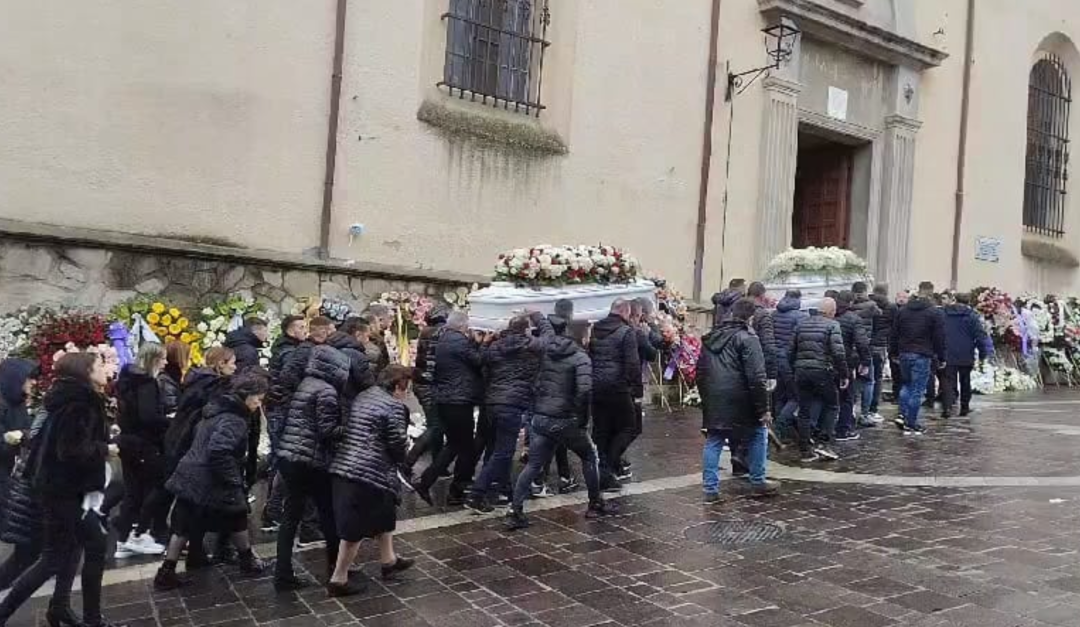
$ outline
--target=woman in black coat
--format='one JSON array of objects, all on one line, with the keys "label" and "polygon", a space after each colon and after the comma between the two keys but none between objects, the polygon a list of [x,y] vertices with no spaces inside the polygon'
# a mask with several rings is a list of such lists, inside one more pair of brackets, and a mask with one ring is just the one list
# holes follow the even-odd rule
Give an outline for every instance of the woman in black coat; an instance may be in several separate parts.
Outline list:
[{"label": "woman in black coat", "polygon": [[31,425],[32,419],[27,406],[29,398],[33,391],[37,376],[37,364],[31,360],[11,358],[0,362],[0,522],[5,515],[9,481],[20,449],[24,444],[25,436]]},{"label": "woman in black coat", "polygon": [[169,504],[168,494],[164,490],[165,473],[164,440],[169,425],[158,380],[167,363],[166,350],[161,344],[146,342],[140,348],[135,363],[127,367],[120,373],[116,388],[120,413],[118,421],[121,431],[118,441],[123,473],[124,495],[121,512],[115,523],[118,539],[115,558],[119,559],[137,555],[160,555],[165,548],[148,533],[156,520],[163,520]]},{"label": "woman in black coat", "polygon": [[[14,582],[8,595],[0,604],[0,627],[50,578],[56,577],[56,586],[45,618],[50,625],[101,627],[109,624],[101,617],[101,589],[107,537],[106,522],[97,509],[85,507],[93,501],[101,501],[108,481],[107,459],[114,450],[108,443],[105,402],[101,393],[108,380],[103,360],[93,353],[72,353],[64,356],[54,366],[56,380],[43,402],[48,416],[35,447],[34,488],[40,499],[43,528],[43,551],[38,560]],[[81,555],[84,559],[82,571],[83,621],[79,622],[70,609],[70,593]]]},{"label": "woman in black coat", "polygon": [[0,541],[12,545],[13,551],[0,566],[0,590],[6,590],[28,568],[37,560],[41,552],[41,538],[40,503],[34,491],[32,471],[40,454],[40,449],[35,449],[34,444],[44,424],[46,413],[41,411],[21,438],[19,458],[16,462],[4,503],[3,517],[0,521]]},{"label": "woman in black coat", "polygon": [[357,555],[360,543],[364,538],[374,538],[379,546],[382,577],[388,579],[412,566],[414,561],[396,556],[393,546],[393,532],[396,527],[396,506],[400,500],[401,484],[400,473],[406,462],[408,410],[403,400],[408,393],[412,376],[412,369],[392,364],[380,373],[377,384],[359,395],[353,404],[329,469],[333,483],[333,506],[340,545],[336,567],[326,590],[331,597],[356,595],[364,591],[364,587],[348,581],[349,569]]},{"label": "woman in black coat", "polygon": [[239,553],[240,571],[256,575],[264,570],[264,564],[253,553],[247,527],[248,504],[245,487],[244,464],[247,448],[249,422],[257,415],[269,387],[267,379],[253,370],[233,377],[226,393],[210,400],[203,420],[197,427],[191,447],[181,460],[165,487],[177,497],[171,517],[172,534],[165,560],[154,579],[155,587],[160,590],[174,589],[187,583],[176,574],[176,567],[181,553],[189,538],[200,536],[208,532],[230,535]]},{"label": "woman in black coat", "polygon": [[170,341],[165,345],[166,355],[166,363],[158,378],[164,412],[167,418],[171,418],[176,414],[181,393],[184,374],[189,365],[191,348],[189,344],[177,341]]}]

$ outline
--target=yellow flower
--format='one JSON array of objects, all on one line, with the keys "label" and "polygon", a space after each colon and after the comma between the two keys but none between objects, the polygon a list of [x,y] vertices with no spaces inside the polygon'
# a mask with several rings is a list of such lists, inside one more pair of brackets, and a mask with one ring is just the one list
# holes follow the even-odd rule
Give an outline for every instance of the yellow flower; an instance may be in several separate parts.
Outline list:
[{"label": "yellow flower", "polygon": [[160,320],[162,324],[167,326],[168,325],[172,324],[173,320],[173,319],[170,315],[166,314],[162,316],[161,316]]},{"label": "yellow flower", "polygon": [[157,325],[160,321],[160,317],[158,313],[151,312],[147,317],[147,322],[152,325]]},{"label": "yellow flower", "polygon": [[186,332],[180,334],[180,341],[186,344],[192,343],[192,339],[190,334]]},{"label": "yellow flower", "polygon": [[158,302],[152,303],[151,309],[153,313],[160,314],[165,312],[166,308],[163,303]]},{"label": "yellow flower", "polygon": [[192,346],[191,351],[190,358],[193,365],[202,365],[204,361],[201,347],[196,344]]},{"label": "yellow flower", "polygon": [[182,330],[188,328],[189,324],[190,324],[188,319],[182,317],[177,320],[177,322],[180,326]]},{"label": "yellow flower", "polygon": [[177,319],[181,317],[181,313],[179,309],[175,308],[171,308],[168,313],[173,319]]},{"label": "yellow flower", "polygon": [[174,323],[169,326],[169,331],[171,335],[176,335],[180,333],[181,329],[179,325]]}]

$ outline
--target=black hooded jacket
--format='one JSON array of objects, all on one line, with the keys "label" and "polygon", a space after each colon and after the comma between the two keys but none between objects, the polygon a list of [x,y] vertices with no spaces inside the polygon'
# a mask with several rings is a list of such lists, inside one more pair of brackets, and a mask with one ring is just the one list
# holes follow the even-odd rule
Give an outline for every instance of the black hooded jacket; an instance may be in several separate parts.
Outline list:
[{"label": "black hooded jacket", "polygon": [[439,335],[436,347],[436,362],[434,371],[435,399],[437,403],[448,405],[479,405],[483,400],[484,389],[480,348],[473,339],[460,330],[445,326]]},{"label": "black hooded jacket", "polygon": [[363,391],[375,384],[375,379],[368,356],[362,343],[353,336],[337,331],[327,339],[327,345],[338,350],[350,360],[349,378],[342,392],[345,401],[350,402]]},{"label": "black hooded jacket", "polygon": [[872,317],[868,320],[865,314],[861,313],[854,305],[848,306],[838,303],[837,308],[837,320],[840,324],[848,369],[854,371],[861,367],[869,367],[871,361],[869,329],[872,324]]},{"label": "black hooded jacket", "polygon": [[34,480],[35,489],[41,494],[56,498],[81,498],[87,493],[103,490],[105,486],[105,465],[108,455],[107,417],[104,398],[87,383],[61,377],[54,382],[43,403],[48,418],[41,434],[41,456]]},{"label": "black hooded jacket", "polygon": [[33,421],[27,407],[27,399],[23,390],[25,383],[37,369],[37,365],[31,360],[11,358],[0,362],[0,472],[10,473],[19,447],[9,445],[1,439],[4,434],[11,431],[28,431]]},{"label": "black hooded jacket", "polygon": [[540,331],[539,338],[527,333],[505,333],[482,349],[482,359],[486,384],[485,405],[502,405],[519,409],[523,412],[532,406],[534,383],[539,368],[541,355],[548,342],[554,337],[554,331],[549,321],[540,314],[536,314],[531,318]]},{"label": "black hooded jacket", "polygon": [[877,312],[873,322],[873,329],[871,339],[871,346],[873,350],[881,352],[888,351],[892,329],[897,311],[896,305],[885,296],[873,294],[869,297],[877,306]]},{"label": "black hooded jacket", "polygon": [[255,334],[251,328],[245,326],[228,333],[224,342],[224,346],[234,351],[236,358],[237,372],[242,372],[260,365],[259,351],[263,348],[264,344]]},{"label": "black hooded jacket", "polygon": [[550,434],[572,426],[583,426],[587,422],[593,383],[592,364],[585,350],[569,337],[559,335],[552,338],[543,353],[535,383],[535,399],[533,408],[532,427],[542,433]]},{"label": "black hooded jacket", "polygon": [[116,386],[119,414],[118,422],[121,432],[119,443],[121,448],[133,451],[150,451],[163,452],[165,434],[169,426],[169,421],[165,414],[161,390],[156,378],[129,365],[121,371]]},{"label": "black hooded jacket", "polygon": [[842,330],[838,321],[820,315],[813,315],[800,323],[796,328],[789,354],[789,361],[796,376],[801,371],[819,370],[832,372],[841,379],[851,378],[848,369]]},{"label": "black hooded jacket", "polygon": [[761,418],[769,411],[767,383],[764,354],[759,338],[747,328],[747,324],[735,319],[728,319],[702,338],[702,348],[697,367],[697,381],[702,403],[702,428],[712,430],[744,429],[759,426]]},{"label": "black hooded jacket", "polygon": [[292,397],[281,432],[277,456],[282,460],[324,470],[328,469],[335,430],[342,424],[343,412],[339,399],[341,392],[348,383],[350,374],[350,360],[343,352],[328,346],[320,346],[315,349],[307,369],[307,375]]},{"label": "black hooded jacket", "polygon": [[733,305],[745,295],[741,290],[729,288],[712,296],[712,303],[714,304],[713,321],[714,328],[720,325],[727,317]]},{"label": "black hooded jacket", "polygon": [[205,409],[211,399],[223,393],[227,388],[229,378],[220,376],[215,370],[208,368],[195,368],[187,372],[178,402],[176,414],[170,422],[165,438],[165,452],[169,471],[171,471],[190,448],[197,425],[202,421]]},{"label": "black hooded jacket", "polygon": [[622,318],[615,314],[611,314],[594,325],[589,350],[593,368],[593,392],[598,397],[629,395],[636,399],[643,396],[642,372],[636,331]]},{"label": "black hooded jacket", "polygon": [[890,355],[899,356],[908,353],[937,359],[940,363],[946,363],[946,349],[944,315],[942,311],[925,298],[913,297],[897,314],[891,335],[890,346]]},{"label": "black hooded jacket", "polygon": [[221,395],[211,401],[206,408],[205,419],[198,424],[191,447],[182,458],[165,487],[177,497],[206,508],[234,514],[247,511],[244,464],[248,446],[248,424],[254,418],[241,398],[230,392]]}]

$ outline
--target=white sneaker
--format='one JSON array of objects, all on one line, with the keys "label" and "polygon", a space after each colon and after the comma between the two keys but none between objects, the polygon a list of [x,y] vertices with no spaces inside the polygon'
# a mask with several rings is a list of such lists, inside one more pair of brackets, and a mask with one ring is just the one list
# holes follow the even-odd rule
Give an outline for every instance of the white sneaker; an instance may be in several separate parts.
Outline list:
[{"label": "white sneaker", "polygon": [[126,546],[126,542],[118,542],[114,554],[114,559],[126,559],[131,557],[136,554]]},{"label": "white sneaker", "polygon": [[554,495],[546,484],[537,484],[535,483],[531,485],[531,491],[533,498],[541,499],[553,497]]},{"label": "white sneaker", "polygon": [[824,446],[817,446],[814,451],[822,460],[829,461],[836,461],[840,459],[840,456],[829,448]]},{"label": "white sneaker", "polygon": [[886,418],[879,413],[874,413],[869,416],[869,419],[876,424],[880,424],[884,422]]},{"label": "white sneaker", "polygon": [[125,547],[134,554],[143,555],[160,555],[165,552],[166,547],[158,543],[148,534],[142,534],[129,537],[128,541],[124,543]]}]

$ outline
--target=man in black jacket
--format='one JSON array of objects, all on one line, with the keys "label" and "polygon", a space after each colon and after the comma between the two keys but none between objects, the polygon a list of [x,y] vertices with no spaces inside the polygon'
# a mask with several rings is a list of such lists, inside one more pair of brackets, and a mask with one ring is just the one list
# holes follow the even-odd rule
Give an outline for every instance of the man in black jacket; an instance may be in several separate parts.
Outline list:
[{"label": "man in black jacket", "polygon": [[706,441],[703,453],[703,487],[705,503],[716,502],[719,498],[719,478],[718,469],[723,445],[728,444],[735,450],[735,442],[745,442],[745,458],[749,468],[749,479],[753,490],[760,494],[774,494],[779,486],[766,479],[768,440],[768,427],[771,423],[768,384],[761,341],[749,328],[756,309],[754,301],[744,298],[733,306],[727,319],[702,339],[702,348],[697,367],[697,379],[702,401],[702,428],[706,430]]},{"label": "man in black jacket", "polygon": [[933,301],[934,287],[932,283],[924,282],[919,285],[919,294],[913,298],[898,312],[890,340],[890,354],[899,358],[903,384],[900,394],[901,413],[905,422],[897,424],[907,435],[921,435],[926,431],[918,422],[919,410],[931,371],[932,361],[936,358],[941,367],[946,367],[946,347],[943,314]]},{"label": "man in black jacket", "polygon": [[[799,324],[796,329],[789,355],[789,361],[795,374],[800,406],[797,424],[799,446],[803,463],[809,463],[820,459],[835,460],[839,457],[827,446],[832,437],[838,412],[838,390],[850,386],[850,377],[840,324],[835,320],[836,304],[832,298],[826,297],[820,301],[817,312]],[[819,445],[815,448],[812,442],[816,426]]]},{"label": "man in black jacket", "polygon": [[372,365],[365,350],[363,339],[369,331],[368,323],[361,318],[354,317],[348,319],[339,327],[338,331],[330,335],[327,339],[326,344],[344,353],[350,359],[350,369],[349,378],[342,393],[342,412],[348,412],[352,402],[361,392],[375,384],[375,376]]},{"label": "man in black jacket", "polygon": [[873,387],[871,393],[868,415],[869,420],[876,424],[882,423],[884,419],[879,412],[879,406],[882,393],[882,385],[885,368],[889,368],[893,384],[894,399],[899,397],[899,369],[892,367],[888,352],[889,348],[889,340],[897,309],[895,304],[888,297],[888,287],[884,284],[879,284],[874,287],[873,293],[869,298],[878,306],[878,312],[873,322],[873,330],[871,338],[871,347],[873,362]]},{"label": "man in black jacket", "polygon": [[618,299],[612,304],[609,316],[594,325],[589,351],[593,366],[593,438],[598,448],[602,489],[617,492],[622,486],[615,476],[616,465],[633,439],[635,410],[634,399],[643,396],[640,359],[636,332],[630,324],[631,308],[629,301]]},{"label": "man in black jacket", "polygon": [[[658,359],[663,343],[659,328],[655,323],[655,307],[652,300],[645,296],[631,301],[631,322],[636,331],[639,359],[641,363],[642,395],[634,397],[634,422],[627,448],[643,433],[643,402],[644,384],[648,379],[650,366]],[[615,470],[616,479],[626,482],[632,478],[631,465],[624,457],[618,460]]]},{"label": "man in black jacket", "polygon": [[438,417],[434,381],[437,342],[450,312],[449,307],[437,306],[425,318],[426,326],[420,333],[417,344],[414,368],[413,390],[423,410],[425,421],[425,431],[413,444],[406,455],[406,466],[411,469],[424,453],[430,452],[432,460],[437,458],[444,445],[445,436]]},{"label": "man in black jacket", "polygon": [[[837,320],[841,327],[848,369],[856,380],[865,379],[870,373],[871,359],[868,326],[866,317],[855,308],[855,297],[853,292],[845,290],[839,293],[837,300]],[[859,434],[855,429],[855,417],[854,412],[858,383],[839,390],[840,407],[835,436],[837,441],[851,441],[859,439]]]},{"label": "man in black jacket", "polygon": [[[531,491],[531,486],[551,461],[558,446],[566,446],[580,458],[590,501],[585,518],[595,518],[618,513],[615,504],[602,500],[598,468],[597,450],[587,432],[590,393],[593,389],[593,374],[589,357],[583,349],[570,338],[561,334],[552,338],[545,349],[535,383],[532,415],[529,463],[518,478],[515,486],[512,506],[506,521],[506,529],[512,531],[528,527],[529,523],[523,511],[524,503]],[[555,327],[565,327],[565,323],[556,317],[553,321]]]},{"label": "man in black jacket", "polygon": [[476,462],[473,443],[475,425],[474,412],[483,399],[483,379],[480,347],[470,332],[468,315],[460,310],[450,314],[437,344],[434,383],[438,415],[446,434],[448,445],[425,471],[414,487],[418,495],[427,503],[432,504],[430,489],[454,461],[454,477],[448,494],[447,505],[462,505],[465,500],[465,491],[472,479]]},{"label": "man in black jacket", "polygon": [[712,300],[714,305],[713,320],[713,327],[718,326],[728,315],[732,306],[739,300],[745,296],[747,292],[746,280],[741,278],[733,278],[729,283],[729,288],[713,295]]},{"label": "man in black jacket", "polygon": [[247,370],[260,366],[260,352],[266,344],[269,334],[267,322],[261,318],[251,317],[244,321],[243,326],[229,333],[225,338],[224,346],[233,350],[236,356],[237,373],[242,373]]}]

